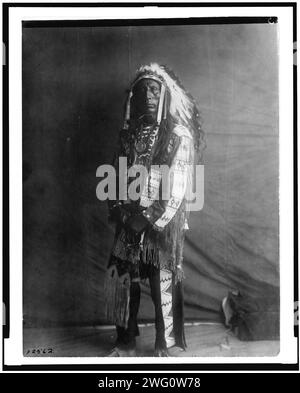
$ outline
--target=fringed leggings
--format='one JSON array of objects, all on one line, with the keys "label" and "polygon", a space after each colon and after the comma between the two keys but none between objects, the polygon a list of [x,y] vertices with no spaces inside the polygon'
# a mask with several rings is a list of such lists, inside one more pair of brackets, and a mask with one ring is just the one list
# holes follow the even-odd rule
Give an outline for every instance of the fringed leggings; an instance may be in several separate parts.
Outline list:
[{"label": "fringed leggings", "polygon": [[[150,286],[152,300],[154,304],[155,312],[155,326],[156,332],[155,349],[167,349],[175,344],[173,325],[172,294],[172,274],[169,270],[163,269],[159,269],[151,265],[145,265],[145,277],[148,277]],[[135,345],[136,336],[140,335],[137,322],[137,316],[140,304],[140,286],[139,282],[132,278],[130,286],[129,315],[127,326],[126,328],[116,325],[117,333],[117,338],[116,345],[120,347],[133,348]]]}]

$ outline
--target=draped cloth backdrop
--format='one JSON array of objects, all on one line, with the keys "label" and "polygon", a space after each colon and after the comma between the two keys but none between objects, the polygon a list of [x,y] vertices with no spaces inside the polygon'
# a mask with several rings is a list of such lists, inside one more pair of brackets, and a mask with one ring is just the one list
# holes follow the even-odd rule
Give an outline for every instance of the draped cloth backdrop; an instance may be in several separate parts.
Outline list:
[{"label": "draped cloth backdrop", "polygon": [[[205,164],[204,207],[201,211],[191,213],[184,254],[185,282],[185,319],[219,321],[221,317],[221,300],[232,288],[251,295],[265,295],[277,293],[279,286],[278,125],[278,64],[276,24],[242,24],[224,25],[212,24],[187,26],[75,27],[23,27],[23,197],[24,203],[23,304],[25,326],[65,326],[105,324],[104,313],[104,274],[113,239],[114,228],[107,220],[107,203],[97,200],[95,191],[97,186],[96,169],[99,165],[111,162],[121,125],[126,91],[138,65],[154,62],[165,64],[173,69],[196,100],[203,117],[207,141],[204,157]],[[153,321],[154,312],[147,285],[143,285],[139,320]]]}]

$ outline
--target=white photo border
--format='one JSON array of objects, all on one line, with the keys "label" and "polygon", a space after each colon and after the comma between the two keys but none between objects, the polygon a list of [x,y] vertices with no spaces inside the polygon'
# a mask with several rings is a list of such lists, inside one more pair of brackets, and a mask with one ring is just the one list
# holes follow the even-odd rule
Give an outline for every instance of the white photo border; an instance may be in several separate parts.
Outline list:
[{"label": "white photo border", "polygon": [[9,228],[10,246],[9,278],[10,298],[10,337],[4,340],[4,364],[8,366],[55,365],[110,365],[131,364],[133,359],[127,359],[100,357],[23,357],[23,325],[22,314],[23,300],[22,291],[23,283],[22,260],[23,256],[22,237],[22,86],[22,21],[63,20],[142,19],[219,17],[256,17],[274,16],[278,18],[279,34],[278,38],[279,50],[279,110],[280,204],[280,292],[280,353],[273,357],[203,357],[157,358],[150,357],[138,358],[135,363],[142,365],[167,364],[171,363],[181,365],[198,364],[201,370],[201,364],[295,364],[297,360],[297,340],[294,336],[294,172],[294,158],[293,89],[293,8],[272,6],[248,7],[243,6],[219,7],[212,6],[178,7],[119,7],[55,7],[55,2],[52,7],[9,7],[9,146],[9,186],[10,224]]}]

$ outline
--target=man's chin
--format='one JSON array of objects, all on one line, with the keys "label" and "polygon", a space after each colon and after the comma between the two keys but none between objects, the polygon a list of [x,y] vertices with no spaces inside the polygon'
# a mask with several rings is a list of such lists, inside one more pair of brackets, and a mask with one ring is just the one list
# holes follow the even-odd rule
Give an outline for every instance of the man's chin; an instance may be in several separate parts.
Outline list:
[{"label": "man's chin", "polygon": [[157,112],[156,108],[148,108],[145,110],[145,114],[147,115],[151,115],[155,116]]},{"label": "man's chin", "polygon": [[153,123],[156,119],[156,114],[155,110],[154,112],[150,112],[146,111],[148,112],[143,115],[143,120],[149,123]]}]

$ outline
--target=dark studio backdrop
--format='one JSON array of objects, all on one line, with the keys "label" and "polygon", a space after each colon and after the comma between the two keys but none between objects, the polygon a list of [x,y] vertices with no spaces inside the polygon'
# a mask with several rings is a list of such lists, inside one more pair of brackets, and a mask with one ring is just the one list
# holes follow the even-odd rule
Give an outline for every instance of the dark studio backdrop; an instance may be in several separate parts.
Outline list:
[{"label": "dark studio backdrop", "polygon": [[[237,289],[247,294],[270,296],[279,290],[278,185],[278,81],[277,24],[251,24],[211,25],[186,26],[86,27],[23,27],[23,206],[24,222],[23,301],[25,326],[43,327],[104,324],[104,298],[103,287],[105,270],[113,240],[114,228],[107,220],[107,204],[96,199],[96,168],[101,164],[110,163],[122,124],[126,91],[138,66],[150,62],[166,64],[173,69],[196,100],[203,117],[207,141],[204,157],[205,165],[205,200],[203,210],[191,214],[185,246],[185,319],[221,321],[221,302],[230,290]],[[143,286],[139,319],[153,321],[154,311],[147,286]]]}]

